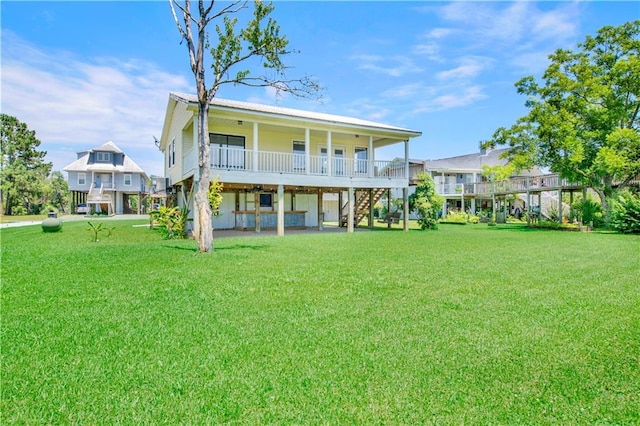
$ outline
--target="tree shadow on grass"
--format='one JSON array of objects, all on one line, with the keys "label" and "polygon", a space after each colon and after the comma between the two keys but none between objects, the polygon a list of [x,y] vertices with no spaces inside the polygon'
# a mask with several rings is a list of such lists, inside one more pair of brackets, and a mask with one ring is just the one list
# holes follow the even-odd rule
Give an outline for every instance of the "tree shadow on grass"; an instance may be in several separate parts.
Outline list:
[{"label": "tree shadow on grass", "polygon": [[[214,253],[219,251],[232,250],[240,250],[244,249],[257,250],[263,250],[268,248],[268,245],[262,245],[237,244],[233,245],[220,247],[214,246]],[[179,250],[188,251],[198,253],[198,248],[196,247],[185,246],[173,245],[164,245],[163,248]]]},{"label": "tree shadow on grass", "polygon": [[256,245],[242,244],[236,244],[234,245],[222,247],[216,247],[214,251],[235,250],[247,249],[254,250],[262,250],[267,249],[270,247],[267,245],[262,245],[254,244]]}]

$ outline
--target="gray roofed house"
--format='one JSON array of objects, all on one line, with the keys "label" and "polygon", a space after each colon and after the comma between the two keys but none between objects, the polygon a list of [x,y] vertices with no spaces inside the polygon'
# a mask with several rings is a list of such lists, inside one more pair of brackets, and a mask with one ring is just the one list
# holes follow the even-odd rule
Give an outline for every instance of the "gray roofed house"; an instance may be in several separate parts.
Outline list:
[{"label": "gray roofed house", "polygon": [[[421,161],[413,160],[411,167],[412,184],[416,182],[415,176],[419,173],[428,173],[434,180],[438,194],[444,197],[445,201],[442,210],[444,217],[449,210],[471,211],[475,212],[480,209],[492,209],[492,199],[485,194],[476,193],[475,183],[487,181],[483,174],[485,166],[504,166],[508,164],[508,160],[502,157],[509,149],[503,149],[484,149],[474,153],[438,159]],[[543,173],[537,168],[530,170],[521,171],[517,176],[537,176]]]},{"label": "gray roofed house", "polygon": [[[139,213],[142,196],[147,193],[146,183],[148,178],[145,172],[113,142],[109,141],[95,148],[78,152],[77,159],[62,169],[68,173],[68,184],[73,197],[73,207],[76,212],[84,213],[105,211],[110,214]],[[134,195],[138,195],[138,203],[132,203],[130,198]]]}]

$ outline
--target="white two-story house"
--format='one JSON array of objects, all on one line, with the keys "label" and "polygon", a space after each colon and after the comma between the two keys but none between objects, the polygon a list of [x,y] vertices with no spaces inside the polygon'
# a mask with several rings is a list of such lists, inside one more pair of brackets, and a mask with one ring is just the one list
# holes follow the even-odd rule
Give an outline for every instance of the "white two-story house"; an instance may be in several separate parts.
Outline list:
[{"label": "white two-story house", "polygon": [[[84,213],[104,212],[110,214],[140,213],[142,199],[147,192],[147,184],[148,178],[144,171],[114,143],[110,141],[98,147],[77,153],[77,159],[62,169],[68,173],[68,186],[72,194],[74,211]],[[137,196],[137,202],[131,202],[131,195]]]},{"label": "white two-story house", "polygon": [[[373,226],[372,213],[374,204],[388,188],[402,188],[406,196],[409,181],[408,156],[410,139],[422,134],[418,131],[354,118],[266,105],[220,99],[214,99],[209,110],[209,123],[211,155],[210,164],[212,177],[218,177],[224,186],[222,203],[219,213],[212,219],[214,229],[262,230],[272,228],[283,234],[285,228],[323,227],[324,218],[333,216],[350,231],[365,217],[369,217],[369,225]],[[179,205],[189,200],[199,181],[197,135],[198,106],[196,96],[177,93],[170,93],[159,149],[164,153],[165,172]],[[394,144],[402,144],[406,158],[399,160],[385,161],[376,157],[378,149]],[[339,202],[322,202],[330,198]]]}]

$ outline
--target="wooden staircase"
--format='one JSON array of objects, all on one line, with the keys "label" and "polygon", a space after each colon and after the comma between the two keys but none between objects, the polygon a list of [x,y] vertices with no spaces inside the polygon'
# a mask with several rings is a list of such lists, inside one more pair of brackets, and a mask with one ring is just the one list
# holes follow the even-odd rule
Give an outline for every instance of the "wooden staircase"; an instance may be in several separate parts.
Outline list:
[{"label": "wooden staircase", "polygon": [[[371,204],[375,205],[388,190],[385,188],[378,188],[373,190],[373,200],[370,200],[368,189],[362,190],[357,190],[355,195],[354,214],[354,226],[357,226],[369,213],[369,208]],[[340,226],[342,227],[346,225],[348,221],[349,202],[348,201],[341,207],[340,216]]]}]

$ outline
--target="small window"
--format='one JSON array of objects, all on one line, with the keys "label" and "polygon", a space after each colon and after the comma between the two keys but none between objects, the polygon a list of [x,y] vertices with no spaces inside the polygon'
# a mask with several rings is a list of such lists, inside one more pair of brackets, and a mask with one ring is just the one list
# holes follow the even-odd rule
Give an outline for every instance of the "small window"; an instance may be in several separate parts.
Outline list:
[{"label": "small window", "polygon": [[124,177],[124,185],[127,186],[131,186],[132,182],[132,175],[130,174],[125,174]]},{"label": "small window", "polygon": [[107,163],[111,161],[111,153],[109,152],[97,152],[96,155],[96,162],[105,163]]},{"label": "small window", "polygon": [[175,163],[175,137],[169,145],[168,154],[168,166],[171,167],[176,164]]},{"label": "small window", "polygon": [[273,194],[271,193],[261,193],[260,196],[260,207],[266,207],[271,208],[273,205]]},{"label": "small window", "polygon": [[86,173],[78,173],[78,179],[77,181],[78,185],[86,185]]}]

